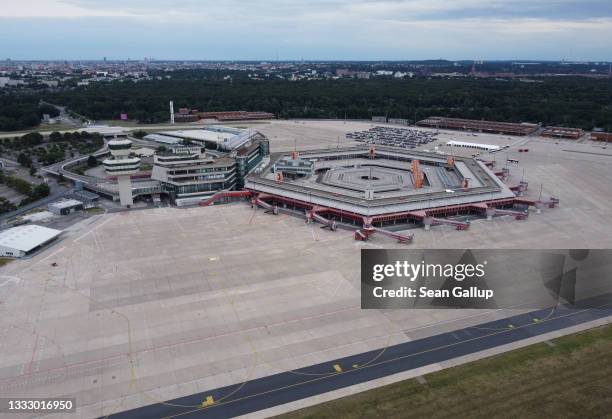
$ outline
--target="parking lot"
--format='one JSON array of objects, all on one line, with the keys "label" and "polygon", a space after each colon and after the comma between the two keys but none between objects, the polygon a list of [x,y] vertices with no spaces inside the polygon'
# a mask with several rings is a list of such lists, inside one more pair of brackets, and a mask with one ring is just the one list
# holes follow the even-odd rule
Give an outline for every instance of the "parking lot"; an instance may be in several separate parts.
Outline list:
[{"label": "parking lot", "polygon": [[423,145],[425,145],[437,139],[437,132],[413,129],[382,126],[377,126],[365,131],[348,132],[345,138],[368,144],[388,146],[411,149]]}]

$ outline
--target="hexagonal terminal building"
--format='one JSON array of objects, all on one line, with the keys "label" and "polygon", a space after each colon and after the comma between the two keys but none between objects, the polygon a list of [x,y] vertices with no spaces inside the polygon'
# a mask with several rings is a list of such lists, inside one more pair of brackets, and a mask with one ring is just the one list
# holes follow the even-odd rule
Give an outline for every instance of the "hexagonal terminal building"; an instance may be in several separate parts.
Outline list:
[{"label": "hexagonal terminal building", "polygon": [[129,207],[133,204],[132,187],[130,176],[138,172],[140,167],[140,159],[135,157],[130,157],[132,141],[125,139],[116,139],[108,142],[108,146],[111,154],[111,158],[106,159],[102,162],[108,175],[117,177],[120,201],[121,205]]},{"label": "hexagonal terminal building", "polygon": [[[257,196],[259,200],[287,208],[310,212],[315,211],[338,221],[367,226],[410,222],[429,223],[432,217],[449,216],[459,213],[484,212],[487,207],[492,205],[508,208],[515,204],[515,193],[482,162],[477,159],[388,147],[375,147],[360,146],[330,150],[313,150],[282,154],[261,173],[249,175],[244,187]],[[433,223],[443,222],[434,217]]]}]

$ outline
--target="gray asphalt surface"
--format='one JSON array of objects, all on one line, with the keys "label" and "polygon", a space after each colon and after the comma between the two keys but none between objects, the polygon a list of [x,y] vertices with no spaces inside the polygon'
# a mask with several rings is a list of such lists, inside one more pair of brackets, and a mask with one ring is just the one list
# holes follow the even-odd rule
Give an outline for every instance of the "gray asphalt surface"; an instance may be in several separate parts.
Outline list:
[{"label": "gray asphalt surface", "polygon": [[[587,300],[574,307],[562,306],[541,310],[405,343],[315,365],[298,370],[281,373],[222,388],[213,389],[161,403],[154,404],[112,415],[111,418],[228,418],[253,412],[383,377],[455,358],[562,329],[597,319],[612,316],[612,293]],[[204,408],[201,404],[208,396],[212,396],[215,403]],[[336,372],[333,367],[336,363],[342,368],[342,372]]]}]

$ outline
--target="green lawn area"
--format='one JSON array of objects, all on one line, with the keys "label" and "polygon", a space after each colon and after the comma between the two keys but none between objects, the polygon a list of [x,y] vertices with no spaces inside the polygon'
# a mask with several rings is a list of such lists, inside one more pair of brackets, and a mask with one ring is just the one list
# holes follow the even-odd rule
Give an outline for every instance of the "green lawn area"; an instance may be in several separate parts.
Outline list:
[{"label": "green lawn area", "polygon": [[29,129],[25,129],[16,131],[0,131],[0,136],[5,137],[19,137],[26,134],[31,132],[35,132],[48,133],[54,131],[63,131],[67,130],[72,132],[73,131],[80,131],[84,128],[80,127],[76,127],[72,125],[66,124],[54,124],[50,125],[46,124],[42,124],[34,128]]},{"label": "green lawn area", "polygon": [[86,212],[92,214],[101,214],[105,212],[106,211],[102,208],[98,207],[93,207],[85,209]]},{"label": "green lawn area", "polygon": [[103,120],[98,122],[99,124],[104,125],[114,126],[125,127],[134,127],[139,125],[138,121],[130,120],[126,121],[118,120]]},{"label": "green lawn area", "polygon": [[63,131],[67,130],[72,131],[80,131],[84,128],[80,127],[79,127],[69,124],[52,124],[50,125],[42,125],[32,130],[35,131],[44,132]]},{"label": "green lawn area", "polygon": [[487,418],[612,418],[612,324],[552,340],[554,347],[542,343],[426,375],[426,384],[421,384],[415,379],[408,380],[282,415],[283,419],[315,418]]},{"label": "green lawn area", "polygon": [[1,257],[0,258],[0,267],[4,266],[6,265],[14,260],[13,258]]}]

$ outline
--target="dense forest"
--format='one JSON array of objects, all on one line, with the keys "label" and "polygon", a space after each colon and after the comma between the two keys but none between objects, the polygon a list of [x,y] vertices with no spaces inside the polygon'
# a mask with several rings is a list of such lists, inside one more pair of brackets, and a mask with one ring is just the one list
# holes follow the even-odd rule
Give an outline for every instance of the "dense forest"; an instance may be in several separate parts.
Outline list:
[{"label": "dense forest", "polygon": [[0,131],[12,131],[31,128],[38,126],[43,115],[48,114],[52,117],[58,116],[59,112],[55,107],[45,104],[39,104],[40,97],[36,94],[0,94]]},{"label": "dense forest", "polygon": [[280,118],[369,118],[374,115],[386,115],[397,118],[420,119],[431,115],[520,122],[530,122],[577,127],[588,129],[595,127],[612,127],[612,83],[608,80],[581,78],[559,78],[530,82],[466,79],[417,79],[403,80],[383,79],[361,80],[351,79],[302,81],[266,80],[254,81],[244,77],[234,77],[231,81],[213,77],[208,73],[188,72],[173,74],[171,79],[155,79],[136,83],[129,81],[93,85],[51,94],[46,99],[55,103],[66,105],[72,110],[97,120],[118,118],[120,113],[126,112],[130,118],[145,123],[168,121],[168,100],[174,100],[175,108],[186,107],[209,111],[234,110],[254,110],[272,112]]}]

